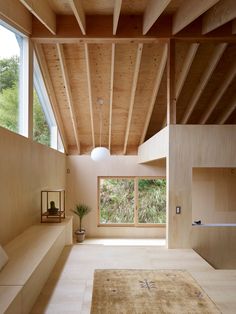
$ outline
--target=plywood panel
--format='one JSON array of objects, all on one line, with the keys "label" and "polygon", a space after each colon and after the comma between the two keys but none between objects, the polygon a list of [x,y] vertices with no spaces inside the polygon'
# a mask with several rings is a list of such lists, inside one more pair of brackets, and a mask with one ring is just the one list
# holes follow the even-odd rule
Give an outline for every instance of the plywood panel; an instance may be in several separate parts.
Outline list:
[{"label": "plywood panel", "polygon": [[[192,229],[191,239],[193,249],[208,262],[217,269],[231,269],[231,270],[236,268],[236,253],[235,249],[236,233],[236,226],[232,227],[215,227],[194,226]],[[225,277],[225,270],[224,275]]]},{"label": "plywood panel", "polygon": [[22,136],[18,135],[3,128],[0,128],[0,145],[1,149],[0,160],[0,193],[1,201],[0,214],[1,218],[0,223],[0,243],[3,245],[15,237],[29,226],[40,221],[40,216],[41,206],[40,208],[41,190],[47,188],[56,189],[61,188],[65,188],[65,172],[66,164],[65,155],[45,146],[32,141]]},{"label": "plywood panel", "polygon": [[136,55],[138,44],[116,44],[115,60],[114,81],[113,105],[112,122],[112,135],[111,139],[112,145],[116,145],[121,146],[124,144],[125,130],[127,123],[129,107],[131,94],[132,82],[136,57]]},{"label": "plywood panel", "polygon": [[[197,106],[195,108],[189,121],[190,124],[197,124],[200,120],[205,111],[210,103],[212,98],[216,93],[224,81],[227,73],[228,73],[236,59],[236,45],[231,43],[227,48],[212,75],[198,102]],[[216,110],[213,115],[211,115],[209,120],[205,123],[212,123],[216,122],[216,118],[219,117],[224,106],[223,104],[227,104],[229,102],[231,95],[230,91],[235,91],[235,80],[230,85],[229,91],[226,91],[222,99],[223,100],[219,102],[219,106],[216,106]],[[216,113],[218,110],[218,116]]]},{"label": "plywood panel", "polygon": [[162,80],[153,110],[152,116],[150,121],[145,140],[149,139],[151,137],[161,130],[163,127],[163,123],[166,118],[167,106],[167,98],[166,94],[167,88],[167,74],[166,69],[165,69]]},{"label": "plywood panel", "polygon": [[[68,160],[67,167],[70,168],[70,175],[67,176],[68,196],[69,203],[68,204],[69,208],[73,208],[76,203],[83,201],[94,209],[89,215],[85,217],[83,224],[89,237],[122,237],[120,238],[129,237],[143,238],[148,237],[165,237],[165,228],[145,228],[115,227],[97,227],[97,176],[165,176],[165,168],[155,165],[139,165],[137,162],[137,156],[112,156],[105,162],[100,162],[98,163],[91,160],[90,156],[68,156]],[[74,221],[77,227],[78,221]],[[122,146],[122,152],[123,150],[123,144]]]},{"label": "plywood panel", "polygon": [[76,142],[72,126],[70,115],[69,107],[67,101],[66,93],[61,70],[58,56],[56,48],[56,45],[52,44],[45,44],[42,46],[47,64],[52,83],[55,93],[59,109],[67,136],[68,140],[68,145],[75,145]]},{"label": "plywood panel", "polygon": [[[176,248],[191,247],[190,238],[192,219],[192,168],[195,167],[227,167],[236,168],[236,148],[235,144],[236,138],[236,126],[216,125],[213,126],[207,125],[198,126],[182,125],[170,126],[170,147],[169,158],[167,164],[167,179],[169,183],[168,191],[169,213],[169,228],[168,235],[169,247]],[[182,206],[182,211],[180,215],[175,214],[175,206]]]},{"label": "plywood panel", "polygon": [[202,43],[199,47],[191,68],[177,102],[177,123],[180,122],[181,118],[182,118],[187,107],[194,93],[195,89],[199,82],[203,73],[207,66],[212,56],[215,47],[215,43]]},{"label": "plywood panel", "polygon": [[123,14],[138,15],[142,15],[144,12],[148,2],[148,0],[138,0],[134,2],[135,1],[129,0],[123,0],[122,3],[121,13]]},{"label": "plywood panel", "polygon": [[[94,123],[95,141],[96,146],[100,146],[100,113],[101,115],[102,129],[101,144],[108,148],[109,120],[109,110],[110,94],[111,66],[111,50],[112,46],[109,44],[89,44],[89,57],[90,61],[91,81],[92,97],[93,107]],[[103,104],[102,106],[98,104],[98,98],[103,98]]]},{"label": "plywood panel", "polygon": [[[71,91],[74,104],[76,111],[76,116],[78,127],[78,132],[80,140],[81,145],[92,145],[91,124],[90,117],[89,104],[88,91],[87,78],[85,56],[85,50],[83,44],[65,44],[64,47],[64,51],[70,82]],[[80,152],[83,153],[83,151]]]},{"label": "plywood panel", "polygon": [[160,64],[164,48],[164,44],[154,44],[150,45],[146,44],[148,45],[144,45],[137,86],[136,91],[134,104],[129,137],[128,145],[138,146],[139,144],[149,107],[154,87],[155,82],[160,66]]},{"label": "plywood panel", "polygon": [[230,223],[236,221],[236,196],[235,192],[236,188],[236,168],[193,168],[192,191],[192,220],[201,220],[203,224],[210,223]]}]

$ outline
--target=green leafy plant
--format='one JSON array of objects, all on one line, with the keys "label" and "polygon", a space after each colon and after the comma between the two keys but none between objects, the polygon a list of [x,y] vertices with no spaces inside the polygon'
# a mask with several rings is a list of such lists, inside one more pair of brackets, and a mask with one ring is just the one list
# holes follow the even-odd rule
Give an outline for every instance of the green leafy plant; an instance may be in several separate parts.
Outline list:
[{"label": "green leafy plant", "polygon": [[81,204],[77,204],[74,210],[71,211],[79,217],[79,230],[81,233],[82,229],[82,220],[84,216],[88,214],[91,210],[92,209],[88,206],[84,204],[80,203]]}]

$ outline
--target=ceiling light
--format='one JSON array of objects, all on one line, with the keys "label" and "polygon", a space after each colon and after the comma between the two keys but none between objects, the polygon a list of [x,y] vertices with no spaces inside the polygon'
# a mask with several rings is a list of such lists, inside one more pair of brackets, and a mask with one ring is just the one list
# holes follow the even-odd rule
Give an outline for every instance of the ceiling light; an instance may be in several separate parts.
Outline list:
[{"label": "ceiling light", "polygon": [[102,126],[102,110],[103,100],[102,98],[98,98],[97,101],[98,104],[100,108],[99,107],[100,113],[100,146],[93,149],[91,153],[91,159],[95,161],[101,161],[107,159],[110,155],[110,151],[106,147],[102,147],[101,144]]}]

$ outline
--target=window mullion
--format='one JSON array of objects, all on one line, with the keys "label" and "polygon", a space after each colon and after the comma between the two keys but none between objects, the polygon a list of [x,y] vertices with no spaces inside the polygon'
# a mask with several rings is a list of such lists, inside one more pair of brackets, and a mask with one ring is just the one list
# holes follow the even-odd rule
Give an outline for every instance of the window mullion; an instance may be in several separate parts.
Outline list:
[{"label": "window mullion", "polygon": [[134,203],[135,201],[134,208],[134,223],[136,227],[138,224],[138,179],[136,176],[134,179]]}]

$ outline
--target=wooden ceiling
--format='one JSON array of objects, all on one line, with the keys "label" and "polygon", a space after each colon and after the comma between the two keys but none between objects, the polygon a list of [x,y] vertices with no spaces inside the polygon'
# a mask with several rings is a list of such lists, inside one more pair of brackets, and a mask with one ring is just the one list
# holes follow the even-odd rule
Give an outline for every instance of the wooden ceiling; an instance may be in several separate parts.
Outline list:
[{"label": "wooden ceiling", "polygon": [[[163,128],[167,123],[188,124],[236,124],[236,0],[96,0],[19,0],[33,15],[32,38],[61,133],[67,154],[89,154],[92,148],[100,145],[100,113],[102,117],[102,129],[101,144],[110,148],[112,154],[136,154],[138,146]],[[101,108],[98,103],[100,97],[104,102]]]}]

